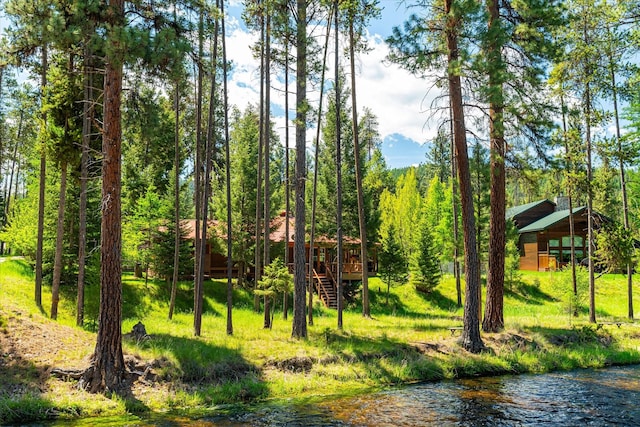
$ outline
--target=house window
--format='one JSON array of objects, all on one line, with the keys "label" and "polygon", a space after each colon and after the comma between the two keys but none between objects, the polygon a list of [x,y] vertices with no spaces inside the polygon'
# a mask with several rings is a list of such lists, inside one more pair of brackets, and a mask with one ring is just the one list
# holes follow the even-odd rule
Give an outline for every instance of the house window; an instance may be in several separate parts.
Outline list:
[{"label": "house window", "polygon": [[[566,248],[570,248],[571,246],[571,236],[567,235],[569,236],[563,236],[562,239],[562,246]],[[576,248],[584,246],[583,245],[583,238],[580,236],[574,236],[574,245]]]},{"label": "house window", "polygon": [[[555,257],[561,262],[568,263],[571,261],[571,235],[567,235],[560,238],[549,239],[549,255]],[[574,236],[574,242],[576,261],[580,261],[584,256],[584,252],[583,248],[584,238],[581,236]]]}]

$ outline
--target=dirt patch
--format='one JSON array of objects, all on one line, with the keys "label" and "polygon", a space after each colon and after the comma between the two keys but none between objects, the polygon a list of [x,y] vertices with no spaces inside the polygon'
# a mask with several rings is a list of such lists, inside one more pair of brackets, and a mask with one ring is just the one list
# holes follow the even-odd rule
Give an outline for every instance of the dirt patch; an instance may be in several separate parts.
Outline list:
[{"label": "dirt patch", "polygon": [[511,351],[520,351],[524,352],[529,351],[535,351],[540,347],[536,341],[532,339],[517,333],[504,332],[502,333],[485,337],[485,345],[493,348],[502,350],[507,349]]},{"label": "dirt patch", "polygon": [[420,353],[427,356],[435,354],[447,355],[452,354],[453,350],[451,346],[445,342],[436,343],[420,342],[414,342],[416,343],[411,343]]},{"label": "dirt patch", "polygon": [[57,324],[47,319],[36,321],[28,316],[18,309],[9,309],[5,308],[0,311],[2,326],[0,333],[0,377],[5,380],[0,382],[0,396],[19,397],[28,394],[40,394],[48,390],[47,382],[53,366],[73,367],[82,365],[84,357],[92,351],[94,341],[89,333]]},{"label": "dirt patch", "polygon": [[277,369],[283,371],[293,372],[295,373],[308,372],[312,369],[314,362],[313,358],[307,357],[292,357],[292,358],[281,360],[273,360],[267,361],[264,365],[265,368],[272,368]]},{"label": "dirt patch", "polygon": [[[77,383],[67,381],[71,379],[80,379],[83,371],[89,364],[89,357],[95,348],[95,335],[82,330],[65,326],[43,317],[31,317],[18,309],[3,307],[0,312],[0,397],[19,398],[26,395],[40,395],[61,387],[68,389],[75,387]],[[150,388],[161,389],[163,385],[157,383],[156,369],[166,366],[168,361],[159,360],[146,362],[137,356],[125,355],[125,364],[129,372],[125,379],[127,388],[134,394],[148,394]]]},{"label": "dirt patch", "polygon": [[605,331],[599,331],[594,328],[587,326],[579,327],[575,327],[563,333],[553,335],[548,338],[550,344],[563,347],[575,345],[596,344],[600,345],[604,347],[608,347],[612,345],[613,339],[612,335]]}]

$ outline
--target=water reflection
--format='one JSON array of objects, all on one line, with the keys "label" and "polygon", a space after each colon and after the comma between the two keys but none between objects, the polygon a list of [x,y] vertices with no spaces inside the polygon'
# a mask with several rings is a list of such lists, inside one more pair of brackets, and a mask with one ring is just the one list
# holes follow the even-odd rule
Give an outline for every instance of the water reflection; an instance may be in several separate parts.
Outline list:
[{"label": "water reflection", "polygon": [[[578,371],[554,374],[513,376],[473,379],[418,385],[355,397],[335,399],[312,405],[266,405],[258,409],[233,415],[220,415],[197,420],[161,418],[132,421],[125,424],[131,426],[186,426],[193,427],[226,426],[395,426],[543,426],[640,426],[640,365],[593,371]],[[94,425],[100,420],[91,420],[90,424],[77,421],[71,425]],[[102,426],[121,425],[105,423],[99,422]]]},{"label": "water reflection", "polygon": [[579,371],[558,374],[515,376],[475,379],[420,385],[352,399],[337,400],[327,404],[336,418],[350,425],[369,426],[533,426],[542,425],[567,426],[586,425],[606,426],[615,425],[640,425],[640,408],[636,405],[640,398],[640,367],[626,367],[595,371]]}]

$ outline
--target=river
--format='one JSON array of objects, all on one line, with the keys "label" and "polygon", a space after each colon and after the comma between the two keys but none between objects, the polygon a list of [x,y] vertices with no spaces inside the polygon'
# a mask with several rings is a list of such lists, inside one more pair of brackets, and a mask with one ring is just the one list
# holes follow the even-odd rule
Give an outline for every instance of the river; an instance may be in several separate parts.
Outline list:
[{"label": "river", "polygon": [[194,427],[217,426],[432,426],[584,426],[640,426],[640,365],[596,370],[585,370],[539,375],[506,376],[448,381],[407,386],[354,397],[332,398],[320,403],[309,404],[269,404],[236,414],[203,418],[198,420],[168,419],[131,420],[125,424],[132,426],[183,426]]}]

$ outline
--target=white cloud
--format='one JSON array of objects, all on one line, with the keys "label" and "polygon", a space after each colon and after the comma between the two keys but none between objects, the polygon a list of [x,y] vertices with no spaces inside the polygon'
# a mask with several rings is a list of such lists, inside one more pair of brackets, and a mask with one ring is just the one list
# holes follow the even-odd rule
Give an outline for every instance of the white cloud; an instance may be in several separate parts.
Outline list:
[{"label": "white cloud", "polygon": [[[411,74],[386,60],[388,49],[381,36],[370,36],[371,51],[360,54],[356,57],[358,108],[360,114],[366,106],[378,117],[379,129],[382,138],[397,133],[421,143],[433,138],[436,133],[436,125],[428,123],[429,114],[425,112],[437,93],[427,93],[432,84]],[[227,46],[228,58],[233,61],[234,68],[230,74],[229,91],[229,102],[243,110],[248,103],[258,104],[259,99],[259,61],[253,57],[251,47],[257,40],[257,35],[249,33],[236,22],[228,33]],[[284,112],[284,78],[273,75],[271,80],[273,90],[271,94],[273,111]],[[291,75],[289,91],[290,125],[293,126],[295,106],[295,75]],[[273,118],[276,123],[276,129],[284,144],[284,118],[282,113]],[[308,84],[309,102],[316,107],[319,95],[315,88]],[[308,146],[312,145],[316,131],[310,128],[307,132]],[[333,65],[329,63],[329,68],[326,73],[327,80],[333,80]],[[342,57],[343,65],[348,67],[348,60]],[[294,136],[292,126],[289,138],[293,141]]]},{"label": "white cloud", "polygon": [[428,114],[422,111],[428,110],[432,99],[438,94],[433,91],[428,94],[428,89],[433,84],[418,78],[394,64],[390,64],[386,59],[389,49],[378,35],[369,39],[373,50],[357,57],[357,90],[359,109],[366,106],[372,110],[379,120],[379,130],[383,138],[388,135],[399,133],[420,143],[433,138],[437,134],[435,125],[428,123]]}]

